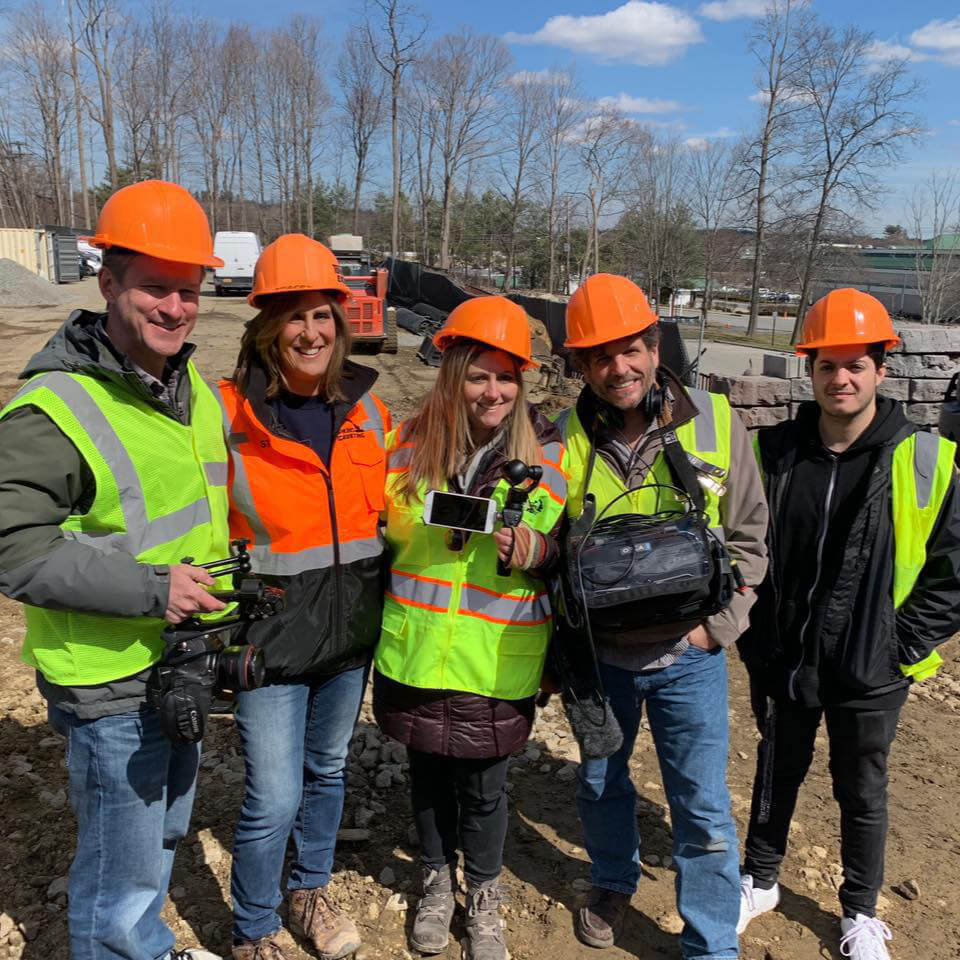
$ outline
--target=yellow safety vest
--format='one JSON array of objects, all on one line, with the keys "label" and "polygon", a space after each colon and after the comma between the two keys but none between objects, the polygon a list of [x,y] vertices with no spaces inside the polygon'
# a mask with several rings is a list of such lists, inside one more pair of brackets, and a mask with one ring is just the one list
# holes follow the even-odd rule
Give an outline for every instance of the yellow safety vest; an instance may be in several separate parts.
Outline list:
[{"label": "yellow safety vest", "polygon": [[[95,477],[96,493],[88,513],[68,517],[60,527],[65,537],[102,551],[126,553],[142,564],[176,564],[189,555],[199,564],[229,555],[226,451],[218,402],[190,362],[191,414],[189,426],[179,423],[112,382],[85,375],[54,371],[32,377],[0,414],[0,418],[18,408],[31,405],[43,411],[74,444]],[[148,617],[118,617],[24,605],[27,628],[22,659],[40,671],[48,681],[61,685],[87,685],[104,683],[140,672],[158,660],[163,652],[163,619]]]},{"label": "yellow safety vest", "polygon": [[[574,407],[557,414],[555,421],[562,432],[567,452],[567,468],[569,479],[567,514],[574,520],[581,514],[585,495],[589,492],[596,498],[597,517],[630,514],[649,515],[662,511],[683,509],[685,502],[672,487],[677,485],[661,448],[641,487],[622,497],[604,514],[605,508],[628,489],[621,478],[599,455],[595,459],[588,490],[584,488],[591,447],[590,439]],[[731,444],[730,434],[731,410],[726,396],[688,388],[688,393],[699,411],[697,416],[674,429],[682,449],[722,471],[722,475],[715,478],[722,485],[729,473]],[[709,525],[722,543],[725,538],[720,516],[720,499],[715,491],[704,490],[705,508]]]},{"label": "yellow safety vest", "polygon": [[[544,583],[525,572],[512,569],[508,577],[497,576],[497,548],[493,536],[473,533],[462,551],[454,552],[447,545],[447,530],[422,523],[425,486],[409,502],[398,496],[398,487],[409,466],[413,445],[399,443],[402,427],[387,437],[386,535],[392,557],[380,639],[374,656],[377,671],[399,682],[418,688],[461,691],[503,699],[521,699],[537,692],[552,626],[552,615]],[[563,445],[557,441],[542,446],[543,476],[524,507],[523,522],[543,534],[553,530],[563,511],[567,486]],[[491,494],[502,510],[509,486],[502,479]]]}]

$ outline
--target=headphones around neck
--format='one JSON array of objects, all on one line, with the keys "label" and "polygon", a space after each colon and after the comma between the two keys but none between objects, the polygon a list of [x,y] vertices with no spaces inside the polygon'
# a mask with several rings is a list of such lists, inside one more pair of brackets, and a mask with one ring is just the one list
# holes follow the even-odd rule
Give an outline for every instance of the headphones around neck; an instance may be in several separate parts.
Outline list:
[{"label": "headphones around neck", "polygon": [[663,409],[664,401],[664,388],[656,380],[644,397],[640,404],[640,408],[647,419],[649,423],[653,423],[660,415]]}]

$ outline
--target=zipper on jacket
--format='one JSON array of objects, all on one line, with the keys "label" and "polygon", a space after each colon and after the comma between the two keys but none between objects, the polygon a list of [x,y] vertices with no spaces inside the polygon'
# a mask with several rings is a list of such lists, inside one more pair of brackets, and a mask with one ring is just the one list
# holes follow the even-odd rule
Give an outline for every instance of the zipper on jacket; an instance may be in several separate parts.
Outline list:
[{"label": "zipper on jacket", "polygon": [[335,581],[334,602],[335,632],[338,644],[342,644],[343,636],[343,618],[341,609],[342,597],[342,578],[339,536],[333,486],[333,448],[336,441],[335,437],[331,445],[330,468],[327,474],[328,507],[330,514],[333,556],[334,577]]},{"label": "zipper on jacket", "polygon": [[790,675],[788,683],[788,693],[793,700],[797,700],[796,687],[796,678],[803,664],[806,637],[805,636],[813,616],[813,599],[820,580],[823,553],[829,522],[831,504],[835,488],[839,456],[829,452],[831,460],[831,473],[826,494],[824,500],[823,517],[817,545],[815,575],[807,597],[807,611],[805,620],[800,632],[800,659],[795,668]]}]

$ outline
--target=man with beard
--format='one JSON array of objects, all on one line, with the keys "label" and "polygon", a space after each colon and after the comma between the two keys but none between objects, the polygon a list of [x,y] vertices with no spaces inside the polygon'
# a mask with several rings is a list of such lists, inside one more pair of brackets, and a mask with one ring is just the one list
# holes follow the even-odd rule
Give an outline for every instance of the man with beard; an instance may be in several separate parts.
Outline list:
[{"label": "man with beard", "polygon": [[885,308],[876,298],[855,289],[838,289],[814,304],[806,315],[800,352],[807,355],[815,401],[802,403],[795,418],[759,433],[757,448],[771,514],[768,536],[769,569],[739,648],[750,673],[752,703],[762,737],[742,874],[739,931],[779,902],[778,874],[799,789],[811,763],[818,726],[825,717],[834,794],[841,811],[842,909],[840,952],[856,960],[888,960],[889,928],[874,915],[883,872],[886,831],[887,758],[910,683],[934,674],[941,660],[935,649],[960,629],[960,507],[954,463],[955,443],[921,430],[907,420],[899,403],[876,393],[886,375],[885,352],[899,342]]},{"label": "man with beard", "polygon": [[[638,601],[635,610],[625,611],[622,629],[591,615],[590,625],[597,646],[600,680],[623,735],[622,747],[606,759],[585,758],[579,769],[578,808],[592,865],[592,889],[588,904],[575,914],[575,934],[587,945],[599,948],[614,945],[641,875],[635,792],[628,766],[645,704],[671,814],[678,909],[685,923],[680,942],[684,957],[717,960],[737,957],[738,849],[726,780],[728,738],[726,650],[745,629],[753,595],[746,585],[759,583],[765,574],[767,509],[746,429],[723,396],[685,387],[674,373],[660,364],[658,319],[640,289],[626,277],[599,274],[589,277],[571,298],[567,310],[567,342],[586,382],[575,406],[557,417],[567,449],[569,522],[576,525],[592,495],[598,516],[623,516],[628,526],[636,516],[641,524],[658,516],[681,517],[698,501],[713,538],[724,543],[745,584],[718,613],[672,620],[673,604],[652,624],[650,601]],[[571,638],[579,648],[588,642],[583,630]],[[642,553],[647,547],[642,537],[628,549]]]}]

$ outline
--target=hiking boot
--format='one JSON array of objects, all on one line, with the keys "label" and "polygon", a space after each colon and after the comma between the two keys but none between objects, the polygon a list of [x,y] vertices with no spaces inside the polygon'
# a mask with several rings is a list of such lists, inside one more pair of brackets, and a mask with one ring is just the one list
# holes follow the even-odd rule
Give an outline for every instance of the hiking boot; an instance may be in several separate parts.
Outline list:
[{"label": "hiking boot", "polygon": [[324,888],[294,890],[290,893],[289,904],[288,924],[291,931],[310,942],[322,960],[340,960],[357,950],[361,944],[361,939],[354,922],[341,913],[326,893]]},{"label": "hiking boot", "polygon": [[774,909],[778,905],[780,897],[779,885],[775,883],[771,888],[765,889],[755,886],[753,876],[745,873],[741,878],[740,914],[736,930],[738,935],[743,933],[750,922],[755,918]]},{"label": "hiking boot", "polygon": [[438,871],[427,867],[423,867],[422,894],[418,904],[410,939],[411,946],[420,953],[428,955],[443,952],[448,944],[450,925],[456,907],[455,894],[456,885],[455,874],[455,864],[447,864]]},{"label": "hiking boot", "polygon": [[627,908],[631,899],[630,895],[603,888],[593,887],[586,905],[578,909],[575,915],[574,924],[575,933],[582,942],[589,946],[602,949],[612,946],[621,933]]},{"label": "hiking boot", "polygon": [[466,938],[462,945],[462,960],[507,960],[508,954],[499,910],[501,899],[498,878],[477,885],[470,883],[467,890],[465,934]]},{"label": "hiking boot", "polygon": [[288,955],[284,954],[276,938],[276,932],[254,941],[245,941],[232,947],[233,960],[289,960]]},{"label": "hiking boot", "polygon": [[890,960],[890,955],[884,943],[893,939],[892,933],[887,925],[875,917],[857,914],[855,918],[843,917],[841,921],[841,931],[840,952],[842,956],[849,957],[853,960]]}]

